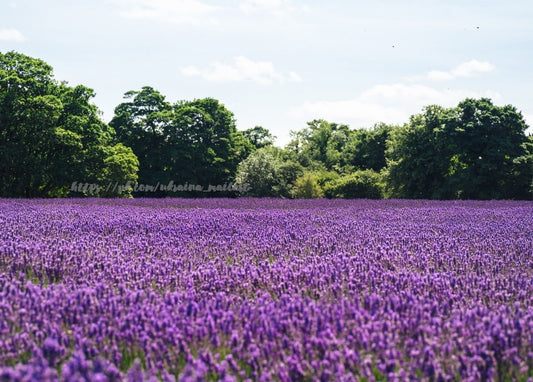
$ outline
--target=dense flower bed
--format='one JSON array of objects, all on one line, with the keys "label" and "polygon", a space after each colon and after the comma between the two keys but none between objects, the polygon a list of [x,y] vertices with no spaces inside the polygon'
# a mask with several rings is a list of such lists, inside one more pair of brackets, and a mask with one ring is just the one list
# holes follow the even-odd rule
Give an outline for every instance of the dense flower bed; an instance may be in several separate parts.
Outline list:
[{"label": "dense flower bed", "polygon": [[205,200],[163,199],[117,200],[81,199],[77,200],[0,200],[0,380],[148,380],[312,380],[526,380],[533,375],[533,202],[463,202],[339,200],[298,201],[265,199],[211,199]]}]

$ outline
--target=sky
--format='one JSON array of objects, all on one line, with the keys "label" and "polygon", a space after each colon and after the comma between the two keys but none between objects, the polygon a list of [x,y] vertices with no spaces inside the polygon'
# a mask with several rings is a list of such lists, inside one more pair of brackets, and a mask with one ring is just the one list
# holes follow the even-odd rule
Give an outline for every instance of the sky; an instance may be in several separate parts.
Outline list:
[{"label": "sky", "polygon": [[533,126],[533,22],[533,3],[529,0],[376,0],[370,1],[262,0],[0,0],[0,52],[16,51],[45,61],[53,67],[55,78],[74,86],[80,84],[93,88],[96,94],[93,102],[101,111],[104,122],[110,121],[125,92],[151,86],[162,93],[169,102],[210,97],[216,98],[234,113],[238,130],[244,130],[258,125],[268,129],[277,137],[276,144],[282,147],[290,141],[290,132],[305,128],[307,122],[317,119],[346,124],[353,128],[371,128],[375,123],[402,124],[431,103],[451,108],[467,97],[489,97],[497,105],[512,105],[522,112],[529,126]]}]

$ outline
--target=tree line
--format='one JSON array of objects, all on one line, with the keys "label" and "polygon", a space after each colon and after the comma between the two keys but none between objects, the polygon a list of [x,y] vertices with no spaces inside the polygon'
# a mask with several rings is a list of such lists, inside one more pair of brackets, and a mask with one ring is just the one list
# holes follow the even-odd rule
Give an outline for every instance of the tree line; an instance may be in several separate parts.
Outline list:
[{"label": "tree line", "polygon": [[[436,199],[533,199],[533,136],[525,134],[527,126],[521,113],[511,105],[497,106],[489,99],[466,99],[451,109],[430,104],[403,125],[376,124],[370,129],[353,129],[346,125],[320,120],[309,121],[303,129],[291,132],[291,141],[283,149],[274,145],[275,137],[265,128],[257,126],[242,131],[237,129],[234,114],[216,99],[208,98],[171,103],[157,90],[149,86],[125,93],[123,102],[115,108],[114,118],[107,124],[103,122],[98,108],[91,103],[95,91],[82,85],[74,86],[55,80],[52,68],[43,61],[16,52],[0,53],[0,197],[137,196],[246,196],[300,198],[413,198]],[[145,189],[123,187],[127,185],[165,185],[147,193]],[[219,192],[205,194],[197,185],[211,186]]]}]

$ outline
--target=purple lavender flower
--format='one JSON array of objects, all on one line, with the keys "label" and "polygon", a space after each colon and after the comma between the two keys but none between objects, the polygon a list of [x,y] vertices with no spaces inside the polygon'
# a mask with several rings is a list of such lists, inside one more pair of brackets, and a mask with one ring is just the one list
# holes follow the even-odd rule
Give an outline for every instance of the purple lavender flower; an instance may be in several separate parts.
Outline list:
[{"label": "purple lavender flower", "polygon": [[532,373],[533,303],[533,202],[510,201],[475,202],[471,201],[347,200],[203,199],[127,200],[71,199],[67,200],[0,200],[0,228],[0,377],[6,380],[158,380],[334,380],[350,381],[365,378],[400,380],[480,380],[525,379]]}]

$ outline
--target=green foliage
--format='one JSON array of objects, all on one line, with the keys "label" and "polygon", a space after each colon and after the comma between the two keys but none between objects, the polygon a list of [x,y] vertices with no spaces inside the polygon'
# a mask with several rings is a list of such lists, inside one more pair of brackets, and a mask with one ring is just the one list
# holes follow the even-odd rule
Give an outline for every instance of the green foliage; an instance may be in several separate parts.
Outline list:
[{"label": "green foliage", "polygon": [[532,158],[528,140],[524,132],[527,127],[521,114],[512,106],[495,107],[489,99],[466,99],[455,108],[447,109],[437,106],[428,106],[422,114],[411,117],[409,124],[392,132],[387,153],[388,166],[387,171],[388,186],[392,196],[406,198],[455,199],[527,199],[532,197],[531,188],[531,181],[533,174]]},{"label": "green foliage", "polygon": [[337,173],[338,172],[332,171],[323,170],[321,171],[316,171],[313,173],[317,181],[317,182],[321,188],[324,188],[327,183],[338,179],[342,176]]},{"label": "green foliage", "polygon": [[[274,136],[260,125],[241,132],[236,129],[234,115],[214,98],[168,103],[160,92],[148,86],[125,93],[125,101],[116,107],[114,117],[109,126],[101,121],[97,107],[91,103],[94,91],[82,85],[72,87],[54,80],[52,68],[43,61],[14,52],[0,53],[0,197],[62,197],[72,195],[133,196],[128,189],[110,190],[106,185],[142,184],[152,186],[170,183],[209,186],[223,185],[235,181],[237,186],[250,185],[250,196],[299,197],[320,197],[322,190],[327,197],[362,198],[384,197],[442,199],[533,199],[533,136],[525,136],[527,126],[521,113],[512,106],[496,106],[488,99],[466,99],[453,108],[429,105],[402,127],[379,123],[371,129],[351,130],[348,126],[319,119],[309,122],[305,128],[291,133],[292,140],[285,149],[273,147]],[[94,193],[71,186],[74,182],[105,186]],[[169,191],[160,191],[149,196],[177,196]],[[203,196],[207,194],[192,192],[181,196]],[[227,196],[231,194],[216,193],[210,195]]]},{"label": "green foliage", "polygon": [[384,193],[384,185],[381,175],[373,170],[358,170],[353,173],[328,182],[325,184],[324,189],[325,196],[329,198],[344,198],[351,199],[355,198],[378,199],[382,198]]},{"label": "green foliage", "polygon": [[[0,195],[7,197],[54,197],[69,196],[71,182],[96,183],[108,169],[105,161],[109,150],[112,145],[113,131],[99,119],[98,108],[89,102],[94,96],[93,90],[83,86],[70,87],[65,83],[58,83],[53,77],[52,68],[43,61],[14,52],[0,54]],[[135,158],[130,156],[128,166],[135,162]],[[115,178],[123,182],[126,178]]]},{"label": "green foliage", "polygon": [[252,144],[257,149],[268,146],[273,146],[276,137],[272,135],[269,131],[261,126],[257,126],[243,131],[244,137],[248,139]]},{"label": "green foliage", "polygon": [[115,115],[110,124],[116,130],[116,142],[132,148],[139,161],[139,169],[138,178],[141,184],[154,185],[159,181],[167,183],[169,179],[163,178],[165,168],[161,157],[165,141],[163,133],[172,113],[172,106],[164,100],[164,96],[150,87],[144,87],[138,92],[130,91],[125,94],[124,98],[132,101],[122,103],[115,108]]},{"label": "green foliage", "polygon": [[239,165],[237,172],[235,183],[238,186],[244,187],[248,185],[250,189],[245,195],[260,197],[269,197],[278,196],[279,191],[277,189],[280,184],[278,177],[280,167],[282,163],[273,153],[265,148],[257,150],[253,153]]},{"label": "green foliage", "polygon": [[298,162],[291,160],[286,160],[281,162],[278,169],[277,174],[277,184],[274,188],[278,196],[285,197],[290,197],[292,194],[293,186],[297,179],[304,173],[304,169]]},{"label": "green foliage", "polygon": [[[131,148],[127,147],[120,143],[108,148],[108,154],[104,161],[104,169],[98,182],[103,185],[110,184],[118,184],[122,185],[127,184],[128,181],[134,184],[138,178],[137,174],[138,170],[139,162],[137,158],[134,154]],[[104,189],[100,195],[100,196],[111,197],[115,196],[128,197],[132,197],[131,189],[125,188],[118,192],[110,192]]]},{"label": "green foliage", "polygon": [[248,184],[251,189],[245,194],[249,196],[266,197],[290,197],[293,185],[297,178],[303,174],[304,170],[302,166],[297,162],[291,159],[286,151],[276,147],[270,146],[266,146],[255,151],[245,160],[239,165],[236,178],[236,185],[243,187]]},{"label": "green foliage", "polygon": [[[165,184],[173,180],[176,184],[221,185],[234,179],[238,164],[249,155],[254,148],[241,132],[237,131],[233,114],[215,99],[209,98],[191,101],[180,101],[173,105],[165,101],[165,97],[153,88],[145,86],[139,91],[130,91],[125,94],[125,98],[130,100],[119,105],[115,110],[115,116],[110,124],[116,129],[118,141],[131,147],[139,159],[139,183],[148,185]],[[166,192],[160,192],[158,196],[165,196]]]},{"label": "green foliage", "polygon": [[371,130],[365,129],[360,129],[353,131],[343,151],[342,155],[345,160],[347,165],[353,168],[362,170],[369,169],[379,171],[387,166],[385,153],[387,146],[387,141],[395,127],[387,125],[383,123],[378,123]]},{"label": "green foliage", "polygon": [[443,187],[443,177],[448,170],[450,158],[452,154],[442,132],[442,128],[446,122],[449,111],[439,106],[427,106],[422,113],[411,117],[409,123],[392,131],[388,142],[387,155],[388,166],[387,170],[389,190],[393,197],[421,199],[419,198],[433,199],[442,197]]},{"label": "green foliage", "polygon": [[121,346],[121,357],[119,365],[119,370],[124,373],[127,373],[129,369],[133,366],[137,359],[143,369],[146,369],[146,355],[140,347],[136,345],[130,346]]},{"label": "green foliage", "polygon": [[357,169],[372,169],[378,172],[386,166],[385,152],[387,140],[394,127],[381,123],[376,125],[370,130],[366,129],[350,130],[347,125],[341,125],[321,120],[315,120],[308,123],[307,127],[297,132],[291,132],[292,138],[286,149],[293,154],[302,165],[315,172],[325,170],[345,174],[350,173]]},{"label": "green foliage", "polygon": [[509,105],[501,107],[496,106],[488,99],[467,99],[462,102],[452,111],[444,129],[448,141],[449,147],[454,154],[454,162],[450,164],[448,173],[445,180],[445,187],[450,194],[463,199],[498,199],[527,198],[529,185],[533,175],[533,168],[529,151],[525,146],[528,142],[524,132],[527,128],[522,115],[513,107]]},{"label": "green foliage", "polygon": [[314,120],[309,122],[307,127],[297,132],[291,132],[292,140],[287,146],[287,150],[292,153],[300,164],[314,171],[323,169],[330,170],[334,169],[339,171],[344,164],[342,152],[349,138],[350,131],[347,125],[339,125],[335,123],[330,123],[324,120]]},{"label": "green foliage", "polygon": [[311,173],[308,172],[296,179],[291,193],[293,198],[304,199],[308,199],[323,198],[324,194],[320,186],[317,181],[316,177]]}]

